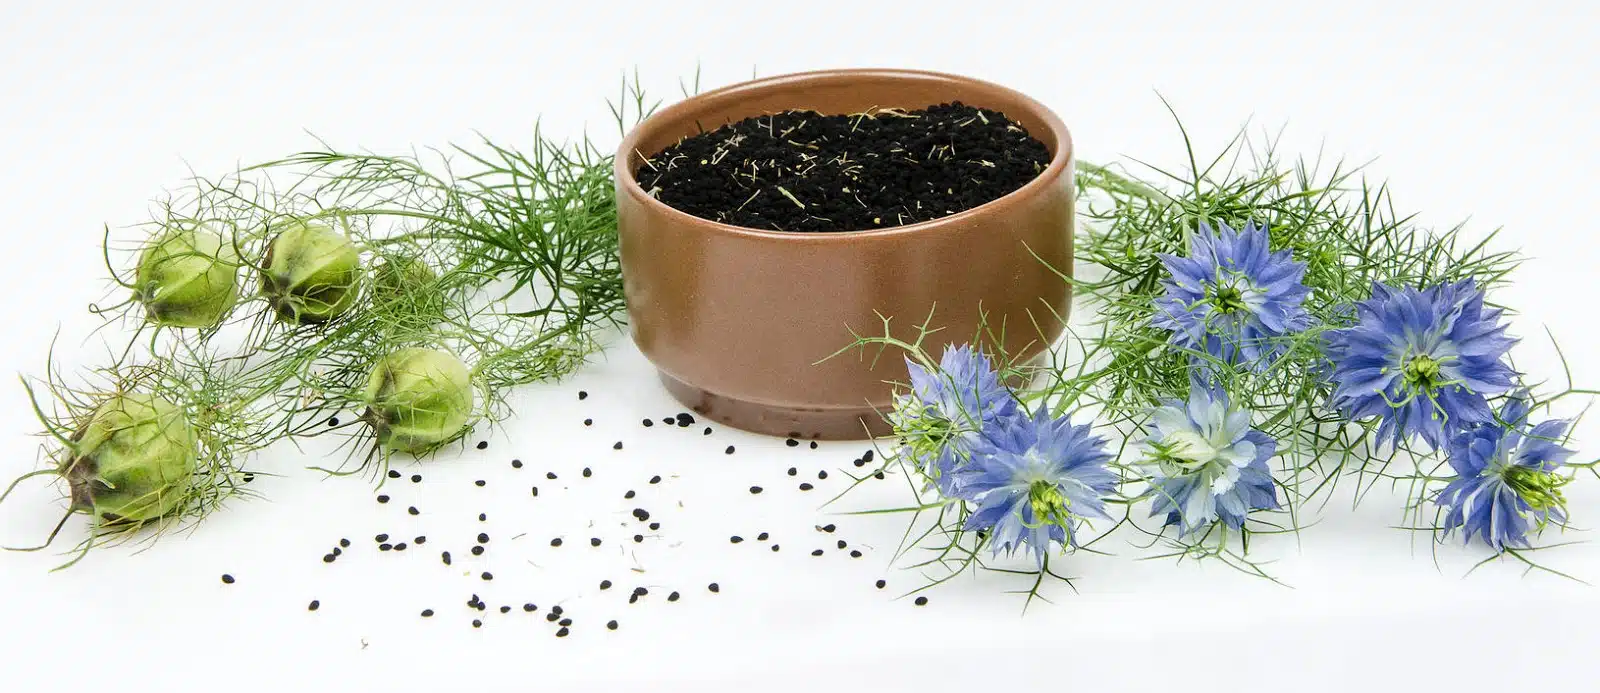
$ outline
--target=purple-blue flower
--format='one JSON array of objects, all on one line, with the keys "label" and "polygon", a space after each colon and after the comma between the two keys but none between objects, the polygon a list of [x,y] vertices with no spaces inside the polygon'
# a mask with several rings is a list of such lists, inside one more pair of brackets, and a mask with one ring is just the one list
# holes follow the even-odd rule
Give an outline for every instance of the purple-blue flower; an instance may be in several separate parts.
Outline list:
[{"label": "purple-blue flower", "polygon": [[1571,479],[1556,472],[1573,452],[1557,443],[1565,431],[1568,422],[1554,419],[1529,427],[1526,419],[1530,408],[1524,397],[1511,397],[1502,408],[1499,421],[1474,425],[1452,437],[1448,447],[1448,461],[1456,475],[1434,500],[1444,512],[1442,525],[1446,535],[1461,528],[1464,544],[1476,536],[1496,550],[1528,546],[1528,530],[1544,526],[1548,521],[1565,522],[1565,501],[1559,488]]},{"label": "purple-blue flower", "polygon": [[1169,342],[1175,346],[1207,353],[1231,363],[1245,362],[1262,369],[1287,348],[1282,337],[1308,328],[1312,320],[1302,305],[1309,291],[1302,283],[1305,264],[1293,261],[1289,250],[1270,252],[1267,230],[1252,223],[1237,231],[1220,222],[1216,231],[1203,222],[1192,237],[1187,258],[1166,254],[1158,255],[1170,275],[1162,281],[1166,294],[1155,300],[1152,326],[1171,331]]},{"label": "purple-blue flower", "polygon": [[900,396],[888,417],[902,446],[902,452],[947,497],[955,497],[957,476],[952,472],[966,460],[974,446],[1001,422],[1016,416],[1018,411],[1016,398],[1001,382],[988,357],[970,345],[947,345],[937,369],[930,369],[907,358],[911,391]]},{"label": "purple-blue flower", "polygon": [[1374,282],[1371,299],[1358,303],[1355,326],[1328,332],[1327,356],[1334,365],[1330,377],[1334,386],[1332,405],[1353,421],[1379,416],[1378,440],[1390,439],[1395,444],[1418,434],[1433,448],[1442,447],[1453,433],[1494,420],[1486,398],[1510,390],[1517,374],[1502,360],[1516,340],[1506,335],[1500,309],[1486,309],[1482,292],[1469,280],[1420,290],[1408,287],[1398,289]]},{"label": "purple-blue flower", "polygon": [[1250,511],[1280,507],[1267,461],[1276,453],[1276,441],[1251,426],[1251,412],[1232,406],[1228,395],[1219,388],[1197,382],[1192,385],[1188,401],[1169,400],[1153,410],[1144,428],[1151,476],[1152,517],[1165,513],[1167,525],[1178,525],[1180,536],[1202,529],[1219,520],[1233,529],[1240,529]]},{"label": "purple-blue flower", "polygon": [[1090,425],[1073,426],[1067,417],[1051,418],[1043,408],[1032,417],[1016,417],[1000,426],[974,448],[968,462],[956,471],[960,495],[975,506],[963,528],[970,531],[986,531],[995,554],[1011,554],[1026,546],[1041,564],[1051,541],[1064,545],[1076,545],[1074,531],[1083,518],[1106,518],[1102,500],[1113,492],[1119,477],[1107,466],[1113,456],[1104,449],[1104,440],[1090,434]]}]

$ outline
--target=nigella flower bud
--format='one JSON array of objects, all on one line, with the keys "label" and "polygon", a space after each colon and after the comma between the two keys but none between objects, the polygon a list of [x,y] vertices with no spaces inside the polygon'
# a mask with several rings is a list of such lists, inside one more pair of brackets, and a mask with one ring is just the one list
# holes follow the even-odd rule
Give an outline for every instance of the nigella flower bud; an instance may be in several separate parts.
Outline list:
[{"label": "nigella flower bud", "polygon": [[374,365],[362,396],[367,408],[363,418],[372,428],[379,445],[390,451],[421,454],[460,437],[464,433],[474,405],[473,383],[470,371],[460,359],[446,351],[422,348],[407,348],[388,354]]},{"label": "nigella flower bud", "polygon": [[358,296],[362,270],[359,252],[348,238],[327,226],[297,222],[282,231],[268,244],[261,268],[262,291],[281,320],[298,324],[322,323],[342,315],[353,306]]},{"label": "nigella flower bud", "polygon": [[232,244],[217,233],[203,226],[175,226],[165,231],[146,247],[140,255],[135,274],[135,297],[145,308],[148,321],[161,326],[196,328],[216,327],[236,303],[238,294],[237,278],[238,262]]}]

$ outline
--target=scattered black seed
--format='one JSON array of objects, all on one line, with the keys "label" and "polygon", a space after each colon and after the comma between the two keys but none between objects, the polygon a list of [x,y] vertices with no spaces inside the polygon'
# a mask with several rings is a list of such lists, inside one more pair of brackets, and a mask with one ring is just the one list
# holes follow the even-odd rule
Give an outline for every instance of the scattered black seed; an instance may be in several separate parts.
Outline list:
[{"label": "scattered black seed", "polygon": [[246,483],[253,482],[256,476],[252,473],[247,473],[243,475],[243,481]]},{"label": "scattered black seed", "polygon": [[742,537],[735,535],[730,537],[730,542],[734,544],[742,543],[744,540]]},{"label": "scattered black seed", "polygon": [[533,486],[535,487],[531,487],[531,496],[536,497],[540,494],[537,486]]},{"label": "scattered black seed", "polygon": [[481,556],[485,551],[485,547],[480,545],[478,546],[474,546],[470,549],[471,553],[475,556]]},{"label": "scattered black seed", "polygon": [[730,455],[735,454],[735,446],[730,445],[725,448],[725,454]]},{"label": "scattered black seed", "polygon": [[799,490],[804,491],[809,491],[813,489],[813,485],[808,482],[804,482],[798,485]]},{"label": "scattered black seed", "polygon": [[579,400],[587,399],[588,393],[585,391],[580,390],[578,393]]},{"label": "scattered black seed", "polygon": [[546,615],[546,621],[553,623],[560,619],[560,615],[559,612],[553,610]]},{"label": "scattered black seed", "polygon": [[712,428],[708,426],[704,429],[703,434],[704,435],[711,435],[712,433]]},{"label": "scattered black seed", "polygon": [[551,540],[550,545],[553,547],[560,547],[562,544],[562,539],[558,537]]},{"label": "scattered black seed", "polygon": [[308,605],[308,611],[317,611],[320,607],[320,600],[312,600]]},{"label": "scattered black seed", "polygon": [[629,489],[624,495],[624,499],[633,499],[636,495],[635,491]]},{"label": "scattered black seed", "polygon": [[475,628],[481,628],[483,624],[481,620],[475,618],[472,622],[472,626]]},{"label": "scattered black seed", "polygon": [[632,511],[633,518],[634,517],[641,522],[649,520],[650,515],[647,511],[641,508],[637,508]]},{"label": "scattered black seed", "polygon": [[332,563],[337,559],[334,553],[328,553],[330,554],[325,554],[322,560],[326,563]]},{"label": "scattered black seed", "polygon": [[451,565],[452,561],[449,551],[443,551],[441,554],[441,559],[444,565]]},{"label": "scattered black seed", "polygon": [[828,473],[824,470],[820,470],[818,473],[818,480],[824,480],[828,478]]},{"label": "scattered black seed", "polygon": [[679,426],[686,427],[694,424],[696,421],[695,417],[690,412],[679,412],[675,417]]},{"label": "scattered black seed", "polygon": [[331,427],[339,426],[340,421],[338,417],[334,416],[329,418],[326,424]]},{"label": "scattered black seed", "polygon": [[555,480],[559,477],[553,472],[547,472],[546,478],[550,480]]},{"label": "scattered black seed", "polygon": [[836,526],[833,524],[829,524],[821,527],[821,531],[828,533],[832,533],[836,531]]},{"label": "scattered black seed", "polygon": [[787,447],[796,447],[800,445],[799,441],[792,438],[788,438],[785,443]]},{"label": "scattered black seed", "polygon": [[407,547],[407,543],[401,542],[394,545],[394,550],[399,551],[404,551]]},{"label": "scattered black seed", "polygon": [[591,538],[590,543],[592,547],[597,547],[601,546],[602,540],[598,538]]},{"label": "scattered black seed", "polygon": [[389,551],[393,548],[392,544],[387,543],[383,543],[378,545],[378,549],[381,551]]},{"label": "scattered black seed", "polygon": [[632,593],[637,596],[645,596],[649,593],[647,588],[643,587],[636,587]]},{"label": "scattered black seed", "polygon": [[847,543],[843,540],[839,540],[836,545],[838,549],[842,550],[847,548]]},{"label": "scattered black seed", "polygon": [[391,498],[387,495],[379,495],[376,499],[378,503],[383,504],[388,503]]},{"label": "scattered black seed", "polygon": [[650,427],[654,426],[654,420],[647,418],[642,419],[642,425],[645,427]]},{"label": "scattered black seed", "polygon": [[416,516],[420,514],[419,509],[414,506],[410,506],[407,511],[409,515]]},{"label": "scattered black seed", "polygon": [[853,558],[861,558],[863,554],[858,550],[852,550],[849,555]]},{"label": "scattered black seed", "polygon": [[476,608],[480,601],[480,597],[474,593],[468,601],[466,605],[470,608]]},{"label": "scattered black seed", "polygon": [[434,611],[431,609],[425,609],[419,614],[424,618],[429,618],[434,615]]},{"label": "scattered black seed", "polygon": [[622,441],[617,441],[612,448],[615,450],[623,450],[623,445]]},{"label": "scattered black seed", "polygon": [[913,602],[918,606],[925,606],[928,602],[928,598],[925,596],[918,596]]},{"label": "scattered black seed", "polygon": [[527,603],[522,606],[524,611],[529,613],[534,612],[537,608],[536,604],[531,603]]},{"label": "scattered black seed", "polygon": [[643,535],[637,534],[633,536],[633,541],[636,543],[642,543],[644,539]]},{"label": "scattered black seed", "polygon": [[338,547],[335,547],[330,555],[337,557],[342,555],[342,548]]},{"label": "scattered black seed", "polygon": [[866,463],[864,459],[857,459],[853,460],[853,465],[856,467],[863,467]]},{"label": "scattered black seed", "polygon": [[811,556],[822,556],[825,552],[821,549],[817,549],[812,552]]},{"label": "scattered black seed", "polygon": [[797,476],[798,472],[797,468],[792,467],[787,470],[787,474],[792,477]]},{"label": "scattered black seed", "polygon": [[397,479],[401,477],[401,473],[396,470],[390,470],[387,474],[388,478]]},{"label": "scattered black seed", "polygon": [[555,636],[563,638],[568,636],[570,632],[568,627],[561,627],[556,631]]},{"label": "scattered black seed", "polygon": [[662,479],[659,475],[653,475],[649,481],[650,484],[659,484]]},{"label": "scattered black seed", "polygon": [[591,478],[593,473],[590,467],[585,467],[582,471],[582,476],[585,478]]},{"label": "scattered black seed", "polygon": [[763,491],[762,487],[758,486],[751,486],[748,491],[752,494],[759,494]]},{"label": "scattered black seed", "polygon": [[815,450],[819,448],[819,444],[815,441],[811,441],[809,444],[810,449]]},{"label": "scattered black seed", "polygon": [[487,517],[485,513],[480,513],[478,517],[479,522],[483,522],[487,520]]},{"label": "scattered black seed", "polygon": [[520,469],[524,466],[520,459],[512,459],[511,464],[512,468],[516,469]]},{"label": "scattered black seed", "polygon": [[639,595],[635,594],[631,594],[628,600],[629,604],[636,604],[639,598]]},{"label": "scattered black seed", "polygon": [[661,526],[659,522],[651,522],[648,526],[651,531],[655,531],[659,530]]},{"label": "scattered black seed", "polygon": [[386,533],[380,533],[374,537],[374,540],[379,543],[386,542],[391,537]]},{"label": "scattered black seed", "polygon": [[568,626],[572,625],[572,620],[569,618],[565,618],[558,621],[558,625],[562,626],[564,628]]},{"label": "scattered black seed", "polygon": [[500,612],[503,614],[509,613],[512,607],[508,605],[500,607]]},{"label": "scattered black seed", "polygon": [[761,532],[757,537],[757,541],[765,541],[769,538],[769,534],[766,532]]},{"label": "scattered black seed", "polygon": [[587,418],[583,421],[583,425],[588,426],[592,426],[593,424],[593,419],[591,418]]},{"label": "scattered black seed", "polygon": [[774,544],[770,547],[772,552],[779,552],[780,550],[780,545],[778,544]]},{"label": "scattered black seed", "polygon": [[708,585],[708,590],[713,593],[720,593],[720,587],[718,583],[713,582]]},{"label": "scattered black seed", "polygon": [[606,627],[610,630],[614,631],[618,629],[619,625],[616,620],[611,620],[607,622]]},{"label": "scattered black seed", "polygon": [[485,571],[481,573],[481,579],[485,581],[492,581],[494,576],[489,571]]},{"label": "scattered black seed", "polygon": [[607,590],[611,588],[612,584],[611,580],[602,580],[599,585],[599,589],[603,590]]},{"label": "scattered black seed", "polygon": [[673,591],[668,595],[667,600],[669,602],[675,602],[679,600],[680,596],[679,592]]},{"label": "scattered black seed", "polygon": [[874,450],[868,449],[861,458],[865,462],[869,462],[873,461],[875,454]]},{"label": "scattered black seed", "polygon": [[880,471],[874,474],[874,477],[879,480],[883,480],[885,478],[885,474]]},{"label": "scattered black seed", "polygon": [[414,474],[410,477],[411,483],[420,483],[422,480],[422,476],[419,474]]},{"label": "scattered black seed", "polygon": [[415,537],[413,541],[414,544],[421,545],[426,543],[426,536],[420,535]]},{"label": "scattered black seed", "polygon": [[232,575],[228,574],[222,574],[221,577],[221,581],[225,584],[235,584],[235,579]]},{"label": "scattered black seed", "polygon": [[486,480],[480,479],[474,482],[475,485],[479,487],[484,487],[486,484]]},{"label": "scattered black seed", "polygon": [[880,579],[876,581],[875,585],[877,589],[882,589],[886,587],[886,580]]},{"label": "scattered black seed", "polygon": [[476,609],[481,612],[488,610],[487,609],[487,604],[481,601],[477,604]]},{"label": "scattered black seed", "polygon": [[339,541],[339,545],[342,547],[349,547],[352,543],[346,538],[341,538]]},{"label": "scattered black seed", "polygon": [[488,441],[479,441],[475,447],[479,450],[485,450],[488,446]]},{"label": "scattered black seed", "polygon": [[479,533],[477,536],[477,542],[480,544],[485,544],[489,542],[491,537],[486,533]]}]

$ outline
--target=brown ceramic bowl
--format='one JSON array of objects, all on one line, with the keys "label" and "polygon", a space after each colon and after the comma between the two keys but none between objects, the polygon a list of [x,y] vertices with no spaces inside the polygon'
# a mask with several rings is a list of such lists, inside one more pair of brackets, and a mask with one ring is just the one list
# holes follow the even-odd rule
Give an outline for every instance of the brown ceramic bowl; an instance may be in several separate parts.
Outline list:
[{"label": "brown ceramic bowl", "polygon": [[[1038,355],[1060,335],[1070,302],[1070,287],[1057,272],[1070,273],[1073,259],[1074,199],[1072,146],[1065,124],[1041,103],[1008,88],[973,79],[929,72],[873,69],[812,72],[761,79],[697,95],[653,114],[625,137],[615,161],[622,269],[632,337],[675,397],[703,416],[741,429],[800,438],[861,439],[887,432],[880,414],[891,404],[892,382],[907,380],[902,354],[853,351],[828,359],[858,335],[882,335],[884,315],[898,338],[915,338],[917,326],[932,313],[932,327],[944,328],[927,344],[937,359],[945,342],[966,342],[978,334],[982,314],[991,328],[1004,324],[1005,352],[1021,360]],[[893,228],[831,233],[790,233],[737,227],[695,217],[659,202],[643,190],[633,174],[643,161],[681,138],[749,117],[793,109],[845,114],[890,107],[913,109],[953,101],[998,110],[1022,125],[1053,154],[1046,171],[1023,187],[993,202],[935,220]]]}]

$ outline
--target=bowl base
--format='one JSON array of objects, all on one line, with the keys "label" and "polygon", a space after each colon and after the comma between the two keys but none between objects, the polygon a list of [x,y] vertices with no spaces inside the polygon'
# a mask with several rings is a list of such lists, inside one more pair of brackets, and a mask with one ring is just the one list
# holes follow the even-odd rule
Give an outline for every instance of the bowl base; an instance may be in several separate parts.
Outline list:
[{"label": "bowl base", "polygon": [[699,415],[725,425],[744,430],[768,435],[807,440],[862,440],[886,436],[891,429],[879,410],[865,405],[858,408],[797,408],[776,406],[736,399],[710,392],[683,382],[661,371],[660,378],[673,397]]}]

